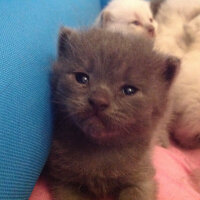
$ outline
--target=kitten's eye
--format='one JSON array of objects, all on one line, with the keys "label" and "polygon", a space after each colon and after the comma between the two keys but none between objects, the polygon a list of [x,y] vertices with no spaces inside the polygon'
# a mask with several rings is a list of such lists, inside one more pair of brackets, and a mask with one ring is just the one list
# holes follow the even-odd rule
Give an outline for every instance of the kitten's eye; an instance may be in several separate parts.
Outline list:
[{"label": "kitten's eye", "polygon": [[75,75],[76,81],[81,84],[87,84],[89,81],[89,76],[87,74],[80,72],[76,72]]},{"label": "kitten's eye", "polygon": [[131,22],[133,24],[137,26],[141,25],[141,23],[139,21],[135,20]]},{"label": "kitten's eye", "polygon": [[138,89],[132,86],[127,85],[123,87],[122,90],[125,95],[134,95],[138,90]]},{"label": "kitten's eye", "polygon": [[149,20],[152,24],[153,20],[151,17]]}]

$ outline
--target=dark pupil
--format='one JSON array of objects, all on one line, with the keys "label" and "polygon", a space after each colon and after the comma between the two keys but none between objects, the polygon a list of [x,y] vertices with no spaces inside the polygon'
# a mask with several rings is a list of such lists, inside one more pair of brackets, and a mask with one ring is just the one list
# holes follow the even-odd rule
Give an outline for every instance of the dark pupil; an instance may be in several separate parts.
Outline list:
[{"label": "dark pupil", "polygon": [[89,80],[89,78],[87,74],[81,73],[76,73],[75,75],[77,82],[81,83],[82,84],[87,84]]},{"label": "dark pupil", "polygon": [[136,94],[134,93],[138,90],[134,87],[130,86],[125,86],[123,89],[124,94],[127,95],[131,95]]}]

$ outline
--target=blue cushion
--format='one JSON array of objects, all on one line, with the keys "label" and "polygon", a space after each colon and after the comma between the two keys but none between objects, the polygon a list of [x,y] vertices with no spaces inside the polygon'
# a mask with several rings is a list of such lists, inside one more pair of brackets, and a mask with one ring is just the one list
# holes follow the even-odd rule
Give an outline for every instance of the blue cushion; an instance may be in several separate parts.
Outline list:
[{"label": "blue cushion", "polygon": [[27,200],[30,194],[46,160],[50,146],[51,136],[51,110],[50,105],[49,74],[51,64],[56,55],[57,37],[58,30],[61,25],[65,25],[75,27],[79,27],[84,25],[88,26],[93,22],[100,10],[101,3],[100,0],[48,0],[44,1],[38,0],[14,0],[10,1],[6,0],[1,0],[0,3],[0,97],[0,200]]},{"label": "blue cushion", "polygon": [[102,8],[106,6],[110,0],[101,0],[101,4]]}]

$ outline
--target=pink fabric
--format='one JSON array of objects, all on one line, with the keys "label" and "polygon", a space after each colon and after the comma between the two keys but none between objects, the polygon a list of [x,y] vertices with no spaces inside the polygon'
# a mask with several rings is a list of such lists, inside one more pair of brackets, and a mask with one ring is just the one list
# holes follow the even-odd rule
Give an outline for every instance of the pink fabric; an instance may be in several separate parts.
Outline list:
[{"label": "pink fabric", "polygon": [[[158,200],[200,200],[200,150],[183,150],[173,145],[166,149],[159,147],[155,147],[154,158],[154,163],[156,170],[156,179],[158,183]],[[45,180],[40,179],[36,185],[34,190],[29,200],[52,200],[47,187]]]},{"label": "pink fabric", "polygon": [[176,147],[172,145],[169,149],[165,149],[160,147],[156,147],[154,154],[154,164],[157,172],[156,175],[156,179],[158,183],[159,190],[158,195],[158,200],[200,200],[200,175],[199,177],[200,171],[200,149],[196,150],[183,150]]}]

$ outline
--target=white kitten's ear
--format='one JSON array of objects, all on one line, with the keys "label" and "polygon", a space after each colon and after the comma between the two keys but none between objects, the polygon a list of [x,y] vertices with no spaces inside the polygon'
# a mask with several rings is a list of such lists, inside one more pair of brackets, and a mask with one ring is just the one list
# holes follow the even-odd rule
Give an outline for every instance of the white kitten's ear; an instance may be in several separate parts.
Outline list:
[{"label": "white kitten's ear", "polygon": [[150,3],[150,7],[152,11],[154,18],[156,16],[163,2],[167,0],[151,0]]},{"label": "white kitten's ear", "polygon": [[181,62],[180,59],[179,59],[175,57],[171,56],[166,59],[166,63],[164,73],[164,79],[170,84],[171,84],[176,76],[177,76],[180,69]]},{"label": "white kitten's ear", "polygon": [[65,27],[61,27],[60,30],[58,42],[58,56],[61,57],[65,57],[69,55],[72,50],[72,43],[71,45],[72,41],[71,41],[76,35],[77,37],[77,34],[75,30]]},{"label": "white kitten's ear", "polygon": [[101,28],[105,28],[106,27],[108,23],[112,21],[112,14],[108,11],[103,11],[101,14],[100,20],[100,24]]}]

